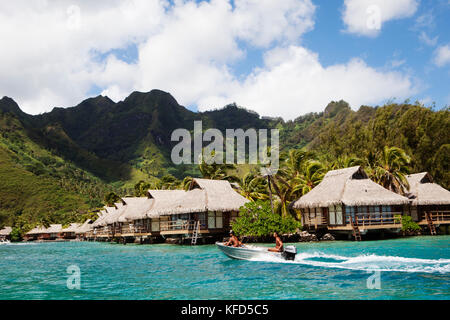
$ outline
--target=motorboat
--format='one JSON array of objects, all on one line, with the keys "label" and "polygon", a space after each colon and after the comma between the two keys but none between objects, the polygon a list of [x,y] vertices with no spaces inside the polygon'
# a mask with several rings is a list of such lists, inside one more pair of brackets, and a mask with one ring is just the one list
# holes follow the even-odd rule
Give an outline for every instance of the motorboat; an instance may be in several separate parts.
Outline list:
[{"label": "motorboat", "polygon": [[235,259],[244,260],[255,260],[273,257],[275,258],[287,260],[294,260],[296,255],[297,251],[295,246],[286,246],[282,252],[276,252],[268,251],[268,247],[260,247],[252,245],[242,245],[241,247],[237,247],[227,246],[220,242],[216,242],[216,246],[226,255],[231,258]]}]

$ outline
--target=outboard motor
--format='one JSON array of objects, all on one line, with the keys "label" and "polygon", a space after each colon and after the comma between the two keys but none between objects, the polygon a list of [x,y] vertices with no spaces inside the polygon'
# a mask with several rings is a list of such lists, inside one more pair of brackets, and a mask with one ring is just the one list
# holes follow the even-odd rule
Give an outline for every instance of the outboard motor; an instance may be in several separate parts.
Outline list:
[{"label": "outboard motor", "polygon": [[282,257],[286,260],[294,260],[297,253],[297,250],[295,246],[286,246],[283,252],[282,253]]}]

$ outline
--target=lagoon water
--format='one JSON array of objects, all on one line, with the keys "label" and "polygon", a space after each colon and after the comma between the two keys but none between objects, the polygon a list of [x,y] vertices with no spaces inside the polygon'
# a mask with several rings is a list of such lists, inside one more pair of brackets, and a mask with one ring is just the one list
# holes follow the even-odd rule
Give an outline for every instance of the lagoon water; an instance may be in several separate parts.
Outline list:
[{"label": "lagoon water", "polygon": [[[0,299],[450,299],[450,236],[427,236],[403,239],[355,242],[345,241],[294,244],[299,252],[295,261],[245,261],[231,260],[212,245],[195,247],[170,245],[124,245],[104,243],[80,242],[46,243],[23,243],[0,246]],[[67,268],[74,265],[80,268],[80,289],[68,290],[67,285],[68,276]],[[367,287],[369,277],[369,287],[376,287],[379,279],[380,289]]]}]

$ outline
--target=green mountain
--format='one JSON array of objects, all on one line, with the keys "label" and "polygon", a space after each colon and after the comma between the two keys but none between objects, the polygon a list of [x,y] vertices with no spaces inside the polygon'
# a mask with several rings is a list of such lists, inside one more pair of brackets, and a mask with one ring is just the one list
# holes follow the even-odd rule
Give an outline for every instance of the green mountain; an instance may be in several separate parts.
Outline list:
[{"label": "green mountain", "polygon": [[[154,182],[166,175],[170,174],[180,179],[187,175],[200,176],[197,166],[191,165],[174,166],[170,159],[171,150],[175,143],[170,140],[172,131],[178,128],[193,130],[194,120],[202,120],[204,131],[208,128],[229,129],[244,128],[280,128],[280,143],[283,150],[304,147],[316,152],[322,161],[332,161],[338,157],[348,155],[366,158],[380,151],[385,145],[402,147],[412,158],[413,171],[430,171],[443,186],[449,187],[450,125],[449,108],[437,111],[416,104],[391,104],[381,107],[362,106],[358,111],[352,111],[346,101],[331,102],[323,112],[308,114],[287,122],[280,118],[264,118],[253,112],[233,104],[218,110],[197,113],[180,106],[170,94],[159,90],[154,90],[147,93],[134,92],[123,101],[116,103],[106,97],[100,96],[88,99],[71,108],[56,108],[47,113],[34,116],[23,113],[20,108],[12,99],[5,97],[0,100],[0,225],[3,219],[6,223],[65,222],[84,219],[86,211],[102,205],[104,195],[112,191],[122,195],[130,194],[135,183],[141,180]],[[247,170],[244,166],[237,171],[241,174]]]}]

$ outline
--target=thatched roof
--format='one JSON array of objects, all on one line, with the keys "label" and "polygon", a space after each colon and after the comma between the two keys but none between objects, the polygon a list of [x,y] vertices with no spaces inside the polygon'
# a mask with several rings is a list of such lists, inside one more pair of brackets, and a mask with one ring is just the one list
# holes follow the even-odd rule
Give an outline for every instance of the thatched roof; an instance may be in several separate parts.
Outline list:
[{"label": "thatched roof", "polygon": [[206,192],[206,206],[208,211],[238,211],[240,207],[246,204],[249,200],[242,196],[234,190],[229,182],[225,180],[219,180],[199,179],[195,178],[192,188],[198,187]]},{"label": "thatched roof", "polygon": [[85,233],[91,230],[92,228],[91,219],[88,219],[76,230],[76,234],[80,234]]},{"label": "thatched roof", "polygon": [[152,218],[162,215],[168,215],[198,212],[217,211],[228,211],[239,210],[239,208],[249,201],[240,195],[233,189],[228,181],[211,180],[203,179],[193,179],[190,191],[176,190],[149,190],[149,197],[155,200],[153,205],[145,216]]},{"label": "thatched roof", "polygon": [[10,235],[12,231],[12,227],[7,226],[5,227],[4,228],[0,230],[0,236],[8,236]]},{"label": "thatched roof", "polygon": [[69,233],[71,232],[75,233],[81,225],[80,223],[73,223],[71,224],[70,225],[70,226],[66,228],[61,230],[61,232]]},{"label": "thatched roof", "polygon": [[108,215],[109,214],[105,211],[107,210],[101,210],[98,214],[99,217],[97,219],[92,225],[93,227],[97,227],[101,225],[107,217]]},{"label": "thatched roof", "polygon": [[162,215],[167,215],[188,213],[197,212],[204,212],[207,210],[206,201],[206,191],[199,189],[196,189],[185,192],[179,193],[168,203],[161,204],[161,201],[155,200],[155,204],[159,204],[159,208],[152,208],[147,216],[156,217]]},{"label": "thatched roof", "polygon": [[433,182],[432,176],[427,172],[423,172],[421,173],[411,174],[406,177],[410,186],[409,193],[407,194],[408,198],[412,201],[412,205],[450,205],[450,191]]},{"label": "thatched roof", "polygon": [[39,234],[43,234],[58,233],[62,231],[62,225],[60,224],[51,224],[49,228],[46,228],[42,226],[36,227],[28,232],[27,235]]},{"label": "thatched roof", "polygon": [[381,205],[400,205],[408,203],[408,199],[386,189],[369,179],[367,175],[359,165],[354,167],[329,171],[317,186],[298,200],[293,205],[294,208],[302,208],[327,207],[331,205],[343,204],[348,206]]},{"label": "thatched roof", "polygon": [[125,222],[128,220],[134,220],[141,219],[145,218],[147,213],[153,205],[154,199],[150,199],[147,197],[135,197],[131,198],[124,198],[122,199],[125,203],[124,209],[120,215],[117,219],[118,222]]},{"label": "thatched roof", "polygon": [[115,203],[115,210],[111,211],[110,212],[99,224],[101,226],[105,226],[117,222],[119,217],[123,212],[127,206],[122,202],[118,203]]}]

